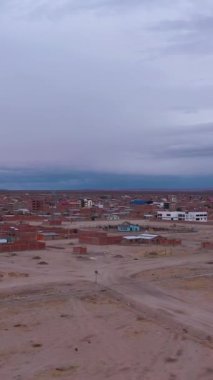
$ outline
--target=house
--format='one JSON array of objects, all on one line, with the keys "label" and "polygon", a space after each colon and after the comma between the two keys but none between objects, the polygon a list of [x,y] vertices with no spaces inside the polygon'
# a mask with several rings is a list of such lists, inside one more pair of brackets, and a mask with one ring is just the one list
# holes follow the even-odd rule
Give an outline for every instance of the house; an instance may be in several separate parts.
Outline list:
[{"label": "house", "polygon": [[134,224],[127,222],[125,222],[123,223],[119,225],[118,224],[117,230],[118,228],[118,232],[140,232],[141,228],[138,224]]},{"label": "house", "polygon": [[153,244],[170,246],[176,246],[181,244],[181,240],[177,239],[169,239],[165,237],[158,235],[146,233],[141,234],[136,236],[124,236],[123,239],[123,243],[128,244]]},{"label": "house", "polygon": [[115,221],[120,219],[119,215],[115,214],[109,214],[111,215],[107,215],[106,218],[107,220],[111,221]]}]

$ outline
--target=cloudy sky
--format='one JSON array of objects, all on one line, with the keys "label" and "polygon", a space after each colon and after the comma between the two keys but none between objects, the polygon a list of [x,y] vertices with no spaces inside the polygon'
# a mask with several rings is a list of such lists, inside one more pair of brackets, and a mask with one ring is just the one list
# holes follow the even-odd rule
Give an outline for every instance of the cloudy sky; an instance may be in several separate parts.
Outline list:
[{"label": "cloudy sky", "polygon": [[121,175],[204,176],[212,180],[213,171],[213,0],[36,0],[0,0],[0,174],[15,170],[78,171]]}]

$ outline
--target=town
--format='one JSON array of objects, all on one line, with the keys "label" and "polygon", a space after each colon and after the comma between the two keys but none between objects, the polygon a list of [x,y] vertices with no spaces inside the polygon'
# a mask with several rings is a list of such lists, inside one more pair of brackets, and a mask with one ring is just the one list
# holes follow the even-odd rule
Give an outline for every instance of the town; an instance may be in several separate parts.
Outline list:
[{"label": "town", "polygon": [[[205,223],[209,224],[213,223],[213,197],[211,192],[203,193],[170,193],[110,192],[49,192],[13,192],[1,191],[0,196],[0,252],[45,249],[45,242],[50,240],[71,239],[76,238],[80,244],[112,245],[117,244],[146,244],[151,242],[160,245],[181,245],[180,235],[174,238],[175,230],[181,222],[186,222],[186,225]],[[161,236],[160,231],[164,232],[169,231],[165,223],[162,223],[162,228],[151,234],[151,223],[161,222],[174,222],[173,237]],[[203,248],[213,244],[210,240],[201,242]]]}]

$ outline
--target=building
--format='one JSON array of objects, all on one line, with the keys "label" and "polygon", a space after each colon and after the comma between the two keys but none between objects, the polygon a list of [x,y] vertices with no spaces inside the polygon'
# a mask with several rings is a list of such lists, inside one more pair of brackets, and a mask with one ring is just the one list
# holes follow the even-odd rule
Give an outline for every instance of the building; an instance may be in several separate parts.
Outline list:
[{"label": "building", "polygon": [[192,212],[173,211],[158,211],[157,214],[157,219],[161,220],[170,221],[179,221],[198,222],[207,222],[208,220],[208,213],[199,211],[198,212],[190,211]]},{"label": "building", "polygon": [[171,239],[158,235],[146,233],[135,236],[124,236],[123,239],[123,243],[126,244],[153,244],[167,246],[174,246],[181,245],[181,243],[182,243],[180,239]]},{"label": "building", "polygon": [[33,198],[31,201],[31,206],[32,212],[35,212],[44,211],[45,207],[45,202],[43,198]]},{"label": "building", "polygon": [[138,206],[150,204],[154,203],[150,200],[138,199],[134,199],[133,201],[132,199],[130,203],[135,206]]},{"label": "building", "polygon": [[73,247],[73,253],[76,254],[81,254],[79,255],[84,254],[82,255],[86,254],[87,254],[87,247],[78,246],[74,246],[76,247]]},{"label": "building", "polygon": [[79,230],[78,236],[79,234],[79,243],[82,244],[101,245],[111,245],[120,244],[122,240],[122,236],[109,235],[105,232],[92,230]]},{"label": "building", "polygon": [[142,234],[134,236],[135,235],[129,236],[125,236],[123,237],[123,241],[126,243],[151,243],[156,242],[159,236],[160,235],[156,235],[145,233],[143,234]]},{"label": "building", "polygon": [[83,208],[92,208],[93,206],[93,201],[90,199],[81,199],[80,202],[80,206]]},{"label": "building", "polygon": [[0,252],[26,251],[27,250],[38,250],[45,249],[45,243],[38,241],[38,232],[36,227],[26,224],[15,224],[17,225],[2,224],[0,227]]},{"label": "building", "polygon": [[118,232],[140,232],[141,228],[138,224],[134,224],[127,222],[125,222],[123,223],[119,225],[118,224],[117,230],[118,228]]},{"label": "building", "polygon": [[110,214],[106,216],[106,219],[109,221],[116,221],[120,219],[119,215],[115,214]]}]

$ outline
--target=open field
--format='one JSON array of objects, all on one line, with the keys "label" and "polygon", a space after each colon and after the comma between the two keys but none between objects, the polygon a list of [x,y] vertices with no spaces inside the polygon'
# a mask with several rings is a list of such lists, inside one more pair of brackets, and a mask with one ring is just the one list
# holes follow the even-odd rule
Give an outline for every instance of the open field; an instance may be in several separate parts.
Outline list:
[{"label": "open field", "polygon": [[[1,254],[0,279],[0,321],[1,337],[0,360],[0,378],[7,380],[48,380],[55,379],[70,380],[101,379],[124,380],[196,380],[213,378],[213,252],[200,250],[200,241],[211,238],[212,226],[196,225],[196,232],[179,234],[172,231],[167,232],[166,236],[180,237],[183,242],[182,246],[169,248],[168,255],[147,256],[151,251],[163,249],[155,246],[89,246],[86,258],[72,255],[72,247],[76,240],[50,241],[45,251],[24,252],[9,254]],[[99,272],[96,284],[95,270]]]}]

